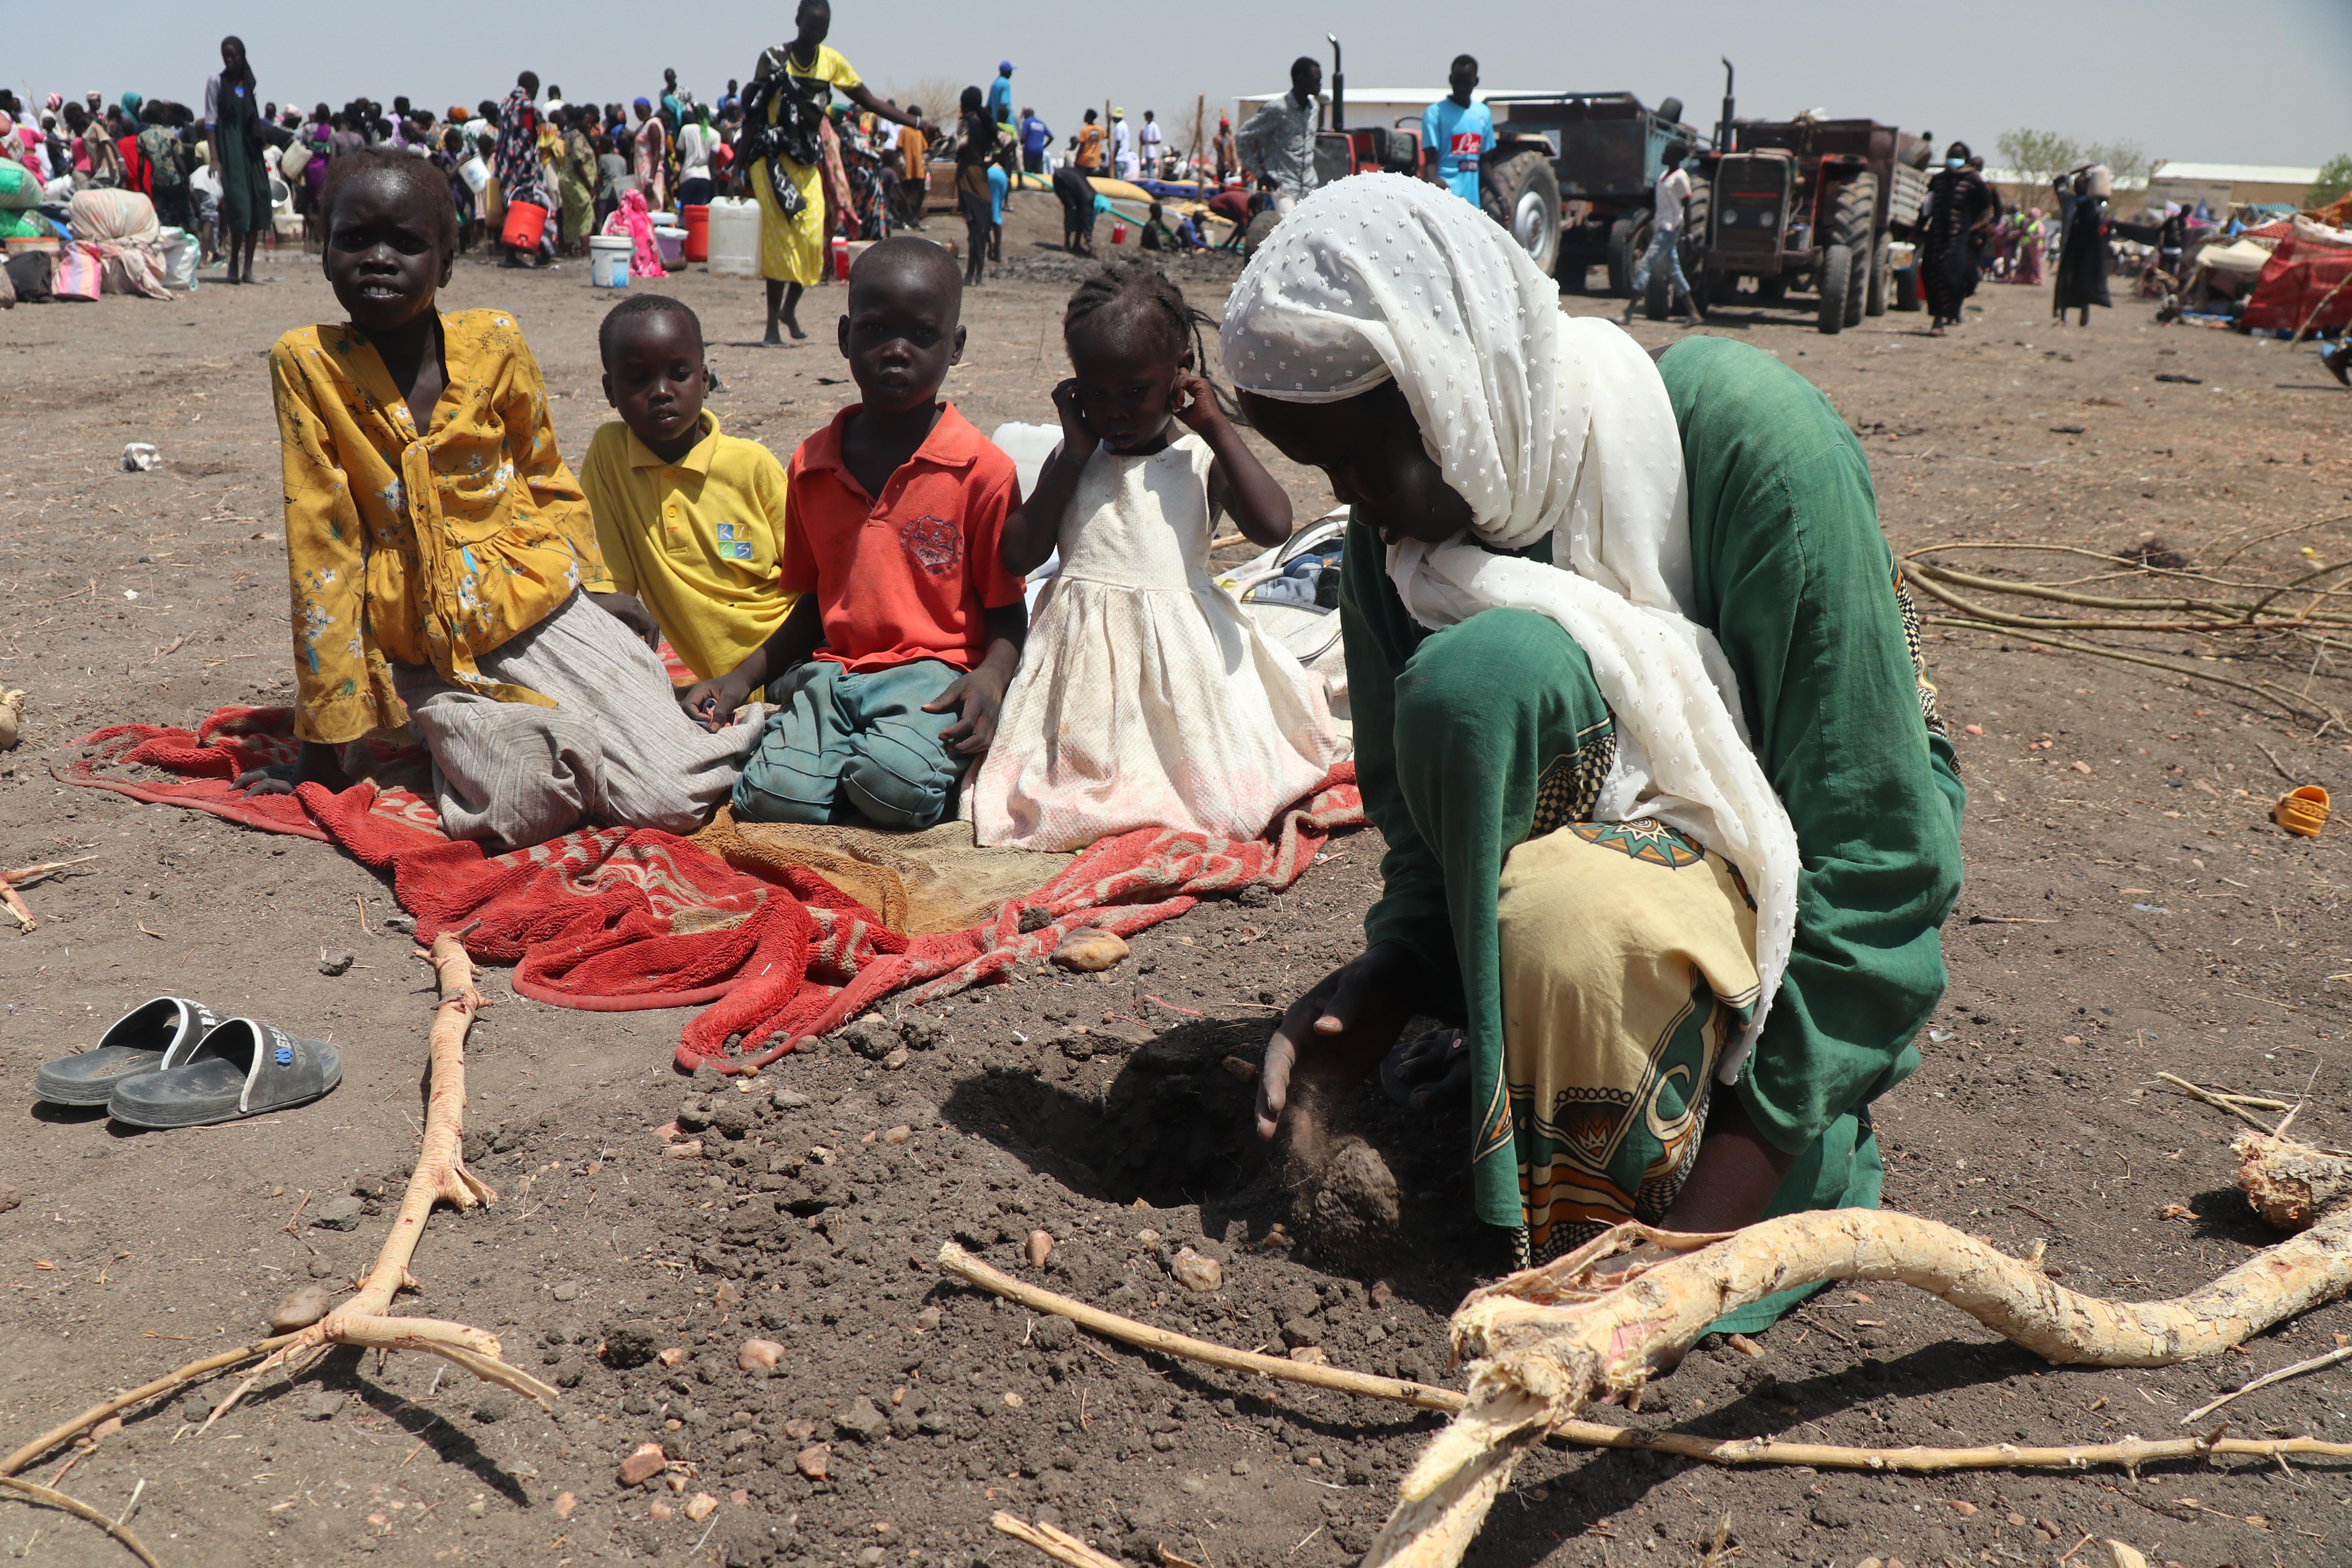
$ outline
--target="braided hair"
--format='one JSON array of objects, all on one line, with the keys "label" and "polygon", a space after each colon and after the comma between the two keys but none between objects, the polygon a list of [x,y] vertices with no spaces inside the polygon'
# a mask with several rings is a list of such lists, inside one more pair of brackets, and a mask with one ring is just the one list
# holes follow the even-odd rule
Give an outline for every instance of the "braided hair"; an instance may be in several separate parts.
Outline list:
[{"label": "braided hair", "polygon": [[1180,360],[1190,348],[1193,370],[1208,382],[1220,407],[1231,419],[1241,420],[1238,406],[1212,376],[1202,328],[1218,326],[1217,321],[1186,301],[1180,288],[1160,270],[1139,263],[1112,261],[1087,277],[1072,294],[1065,310],[1065,343],[1084,326],[1117,328],[1138,324],[1161,337],[1171,361]]}]

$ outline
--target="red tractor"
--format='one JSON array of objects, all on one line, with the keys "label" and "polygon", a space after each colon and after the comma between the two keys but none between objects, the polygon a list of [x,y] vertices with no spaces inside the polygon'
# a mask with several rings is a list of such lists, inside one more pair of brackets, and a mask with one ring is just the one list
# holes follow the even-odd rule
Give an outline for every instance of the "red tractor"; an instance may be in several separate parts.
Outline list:
[{"label": "red tractor", "polygon": [[[1710,198],[1703,225],[1695,225],[1684,240],[1685,269],[1703,304],[1728,300],[1741,277],[1754,278],[1755,297],[1762,303],[1779,303],[1792,286],[1815,291],[1819,331],[1833,334],[1895,304],[1891,250],[1897,240],[1913,239],[1927,186],[1925,144],[1912,134],[1870,121],[1799,119],[1789,121],[1730,121],[1727,149],[1702,153],[1697,160]],[[1652,314],[1664,314],[1664,301],[1652,300]]]}]

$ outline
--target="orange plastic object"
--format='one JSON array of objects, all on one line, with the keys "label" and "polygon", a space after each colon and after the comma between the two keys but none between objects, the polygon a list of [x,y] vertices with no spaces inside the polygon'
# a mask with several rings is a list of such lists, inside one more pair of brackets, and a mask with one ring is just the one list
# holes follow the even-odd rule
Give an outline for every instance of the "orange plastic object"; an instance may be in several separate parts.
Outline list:
[{"label": "orange plastic object", "polygon": [[2330,798],[2327,791],[2319,785],[2303,785],[2281,796],[2273,809],[2273,819],[2284,830],[2301,836],[2316,837],[2329,816]]}]

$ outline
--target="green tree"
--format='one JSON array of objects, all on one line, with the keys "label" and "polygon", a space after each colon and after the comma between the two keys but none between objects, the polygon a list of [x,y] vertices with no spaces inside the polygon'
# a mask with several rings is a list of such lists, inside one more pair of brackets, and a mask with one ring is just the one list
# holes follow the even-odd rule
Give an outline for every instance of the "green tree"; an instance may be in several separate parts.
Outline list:
[{"label": "green tree", "polygon": [[2144,180],[2149,174],[2153,162],[2140,143],[2127,140],[2108,143],[2093,143],[2084,153],[2084,160],[2105,164],[2117,184]]},{"label": "green tree", "polygon": [[2013,172],[2022,184],[2045,189],[2056,176],[2084,162],[2084,150],[2079,142],[2060,133],[2021,128],[2002,132],[1996,140],[1995,147],[2004,168]]},{"label": "green tree", "polygon": [[2306,208],[2315,209],[2331,204],[2352,192],[2352,153],[2340,153],[2320,167],[2317,180],[2305,194],[2304,205]]}]

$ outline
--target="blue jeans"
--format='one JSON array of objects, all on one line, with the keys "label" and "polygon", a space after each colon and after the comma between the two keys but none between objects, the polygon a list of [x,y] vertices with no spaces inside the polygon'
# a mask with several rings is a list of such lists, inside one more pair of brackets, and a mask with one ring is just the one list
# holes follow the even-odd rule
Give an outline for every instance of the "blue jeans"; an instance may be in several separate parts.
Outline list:
[{"label": "blue jeans", "polygon": [[971,758],[948,751],[939,736],[960,718],[956,711],[922,712],[961,673],[941,661],[927,659],[869,672],[853,672],[835,663],[813,658],[769,687],[769,698],[782,706],[768,721],[731,794],[734,810],[744,820],[813,825],[863,822],[887,828],[922,829],[941,821]]},{"label": "blue jeans", "polygon": [[1691,291],[1680,264],[1678,244],[1680,226],[1654,227],[1648,246],[1634,270],[1631,280],[1633,296],[1638,297],[1645,292],[1652,272],[1663,255],[1671,268],[1671,279],[1675,291],[1685,296]]}]

